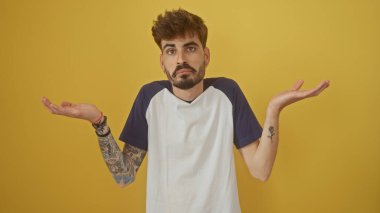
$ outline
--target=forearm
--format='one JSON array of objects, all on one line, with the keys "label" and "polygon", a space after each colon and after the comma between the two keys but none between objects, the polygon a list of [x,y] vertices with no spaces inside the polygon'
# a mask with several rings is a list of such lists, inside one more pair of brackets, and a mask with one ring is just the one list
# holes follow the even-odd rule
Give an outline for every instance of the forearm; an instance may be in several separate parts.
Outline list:
[{"label": "forearm", "polygon": [[256,152],[253,159],[253,167],[254,167],[252,171],[254,172],[256,176],[263,180],[267,180],[271,173],[276,156],[278,146],[279,138],[278,134],[279,130],[279,118],[280,110],[274,108],[269,106],[267,110],[266,118],[264,123],[262,135]]},{"label": "forearm", "polygon": [[280,111],[289,105],[303,99],[316,96],[329,86],[329,81],[323,81],[315,88],[311,90],[307,90],[299,91],[303,83],[303,80],[299,80],[290,90],[280,93],[272,98],[268,105],[266,118],[264,123],[262,135],[258,144],[251,145],[246,148],[242,148],[241,152],[242,152],[250,171],[253,176],[265,181],[268,179],[271,173],[276,156],[279,140],[279,117]]},{"label": "forearm", "polygon": [[125,185],[133,182],[135,175],[135,171],[132,167],[128,162],[128,159],[126,159],[113,137],[112,133],[111,133],[104,137],[100,136],[99,135],[103,135],[109,131],[109,127],[110,126],[106,125],[101,128],[97,128],[96,131],[98,133],[98,141],[101,152],[104,160],[108,168],[116,182],[121,186],[125,186]]}]

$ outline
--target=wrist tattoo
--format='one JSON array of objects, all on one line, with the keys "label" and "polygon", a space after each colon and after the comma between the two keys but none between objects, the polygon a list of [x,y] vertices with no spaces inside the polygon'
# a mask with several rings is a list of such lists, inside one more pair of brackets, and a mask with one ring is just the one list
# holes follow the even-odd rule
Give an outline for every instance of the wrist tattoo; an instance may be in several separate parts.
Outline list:
[{"label": "wrist tattoo", "polygon": [[270,135],[266,136],[272,140],[272,138],[275,134],[274,131],[275,131],[273,126],[271,126],[270,125],[269,130]]}]

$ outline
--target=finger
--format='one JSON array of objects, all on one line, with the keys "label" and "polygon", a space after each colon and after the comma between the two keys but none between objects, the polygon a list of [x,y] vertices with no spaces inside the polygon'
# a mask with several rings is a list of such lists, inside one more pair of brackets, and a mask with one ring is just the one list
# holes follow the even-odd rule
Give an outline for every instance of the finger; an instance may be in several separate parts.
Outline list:
[{"label": "finger", "polygon": [[56,105],[52,103],[46,98],[43,99],[44,105],[49,109],[47,110],[51,111],[51,113],[59,115],[68,115],[68,113],[64,107],[57,105]]},{"label": "finger", "polygon": [[302,86],[304,82],[303,80],[298,80],[294,85],[292,89],[294,91],[299,90]]},{"label": "finger", "polygon": [[58,109],[57,109],[55,105],[51,104],[53,105],[50,105],[49,107],[52,111],[53,114],[55,114],[59,115],[60,113]]},{"label": "finger", "polygon": [[328,84],[327,81],[322,81],[317,87],[318,89],[319,87],[319,89],[324,87]]},{"label": "finger", "polygon": [[46,105],[50,105],[51,102],[49,101],[50,100],[45,97],[42,97],[42,102]]},{"label": "finger", "polygon": [[304,95],[307,95],[304,97],[310,97],[319,95],[321,92],[329,86],[329,81],[324,81],[322,82],[315,88],[314,89],[305,91]]},{"label": "finger", "polygon": [[329,81],[327,80],[322,82],[318,85],[316,93],[318,94],[328,87],[329,85]]},{"label": "finger", "polygon": [[41,101],[42,101],[43,106],[51,113],[53,113],[52,109],[49,108],[46,102],[46,98],[44,96]]},{"label": "finger", "polygon": [[324,83],[322,89],[321,87],[321,91],[322,91],[328,87],[330,86],[330,82],[327,80],[322,83]]},{"label": "finger", "polygon": [[72,103],[71,102],[63,101],[61,104],[62,107],[71,106],[72,106]]},{"label": "finger", "polygon": [[53,113],[54,112],[52,108],[51,107],[52,103],[45,97],[43,97],[42,100],[43,105],[51,112]]},{"label": "finger", "polygon": [[324,81],[326,82],[326,87],[325,88],[329,87],[330,85],[330,81],[328,80]]},{"label": "finger", "polygon": [[63,115],[67,115],[65,108],[61,107],[62,106],[52,104],[51,107],[56,114]]},{"label": "finger", "polygon": [[316,95],[318,95],[323,91],[330,86],[329,82],[328,81],[322,86],[324,87],[320,88],[320,91],[319,89]]}]

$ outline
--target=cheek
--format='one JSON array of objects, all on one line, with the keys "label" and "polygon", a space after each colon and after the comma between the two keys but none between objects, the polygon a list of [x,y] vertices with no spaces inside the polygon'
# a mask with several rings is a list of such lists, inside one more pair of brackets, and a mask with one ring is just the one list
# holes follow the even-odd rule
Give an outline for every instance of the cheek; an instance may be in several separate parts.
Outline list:
[{"label": "cheek", "polygon": [[166,73],[167,71],[170,75],[173,74],[173,73],[175,69],[175,67],[169,65],[168,67],[168,65],[164,65],[165,71]]},{"label": "cheek", "polygon": [[205,63],[205,59],[204,55],[194,55],[193,57],[189,57],[189,63],[191,63],[197,66],[198,66]]},{"label": "cheek", "polygon": [[174,72],[175,68],[168,67],[165,63],[163,69],[164,67],[164,71],[167,76],[168,75],[172,76],[173,72]]},{"label": "cheek", "polygon": [[198,72],[199,70],[199,69],[205,65],[205,61],[203,60],[196,60],[198,61],[194,61],[191,63],[190,64],[193,68],[197,69]]},{"label": "cheek", "polygon": [[170,71],[174,69],[175,69],[176,65],[175,61],[168,59],[164,59],[163,62],[164,67],[168,70]]}]

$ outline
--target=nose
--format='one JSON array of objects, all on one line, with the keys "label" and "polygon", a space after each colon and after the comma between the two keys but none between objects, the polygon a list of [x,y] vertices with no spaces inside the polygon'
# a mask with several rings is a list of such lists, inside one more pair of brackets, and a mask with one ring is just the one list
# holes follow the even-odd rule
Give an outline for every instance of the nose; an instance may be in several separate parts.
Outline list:
[{"label": "nose", "polygon": [[185,55],[183,51],[178,51],[177,54],[177,65],[180,64],[186,63]]}]

